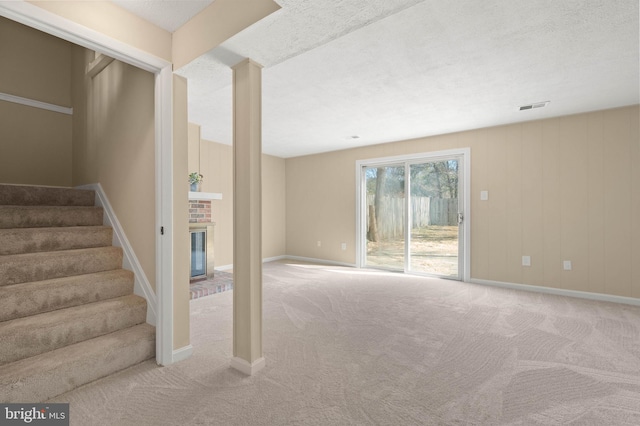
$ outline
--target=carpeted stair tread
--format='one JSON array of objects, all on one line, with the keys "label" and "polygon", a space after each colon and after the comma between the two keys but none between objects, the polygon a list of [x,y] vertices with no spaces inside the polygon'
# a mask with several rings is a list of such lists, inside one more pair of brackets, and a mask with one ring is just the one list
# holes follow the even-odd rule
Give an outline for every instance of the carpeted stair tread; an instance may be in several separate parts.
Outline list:
[{"label": "carpeted stair tread", "polygon": [[104,247],[61,251],[0,256],[0,286],[79,275],[117,269],[121,269],[123,256],[121,247]]},{"label": "carpeted stair tread", "polygon": [[145,323],[147,312],[147,300],[133,294],[134,273],[122,269],[123,249],[112,246],[113,229],[103,226],[103,208],[95,206],[95,191],[55,187],[40,187],[25,185],[0,184],[0,402],[36,402],[43,401],[151,358],[155,355],[155,327]]},{"label": "carpeted stair tread", "polygon": [[144,323],[146,319],[146,299],[135,295],[129,295],[122,297],[26,317],[0,323],[0,365],[9,363],[67,346],[139,324]]},{"label": "carpeted stair tread", "polygon": [[36,356],[0,366],[0,400],[6,403],[15,402],[41,402],[85,384],[117,372],[153,357],[155,353],[155,328],[145,323]]},{"label": "carpeted stair tread", "polygon": [[0,184],[0,205],[34,205],[57,206],[93,206],[95,202],[95,192],[92,190],[83,190],[70,188],[54,187],[47,187],[23,185]]},{"label": "carpeted stair tread", "polygon": [[0,286],[0,322],[56,310],[123,296],[133,293],[134,281],[134,276],[131,271],[120,269],[115,270],[55,279],[17,284],[5,286]]},{"label": "carpeted stair tread", "polygon": [[111,246],[113,233],[112,228],[104,226],[78,226],[72,227],[28,228],[0,229],[0,255],[5,255],[64,250]]},{"label": "carpeted stair tread", "polygon": [[21,228],[56,227],[69,226],[99,226],[103,224],[103,210],[101,207],[75,206],[8,206],[0,205],[0,229]]}]

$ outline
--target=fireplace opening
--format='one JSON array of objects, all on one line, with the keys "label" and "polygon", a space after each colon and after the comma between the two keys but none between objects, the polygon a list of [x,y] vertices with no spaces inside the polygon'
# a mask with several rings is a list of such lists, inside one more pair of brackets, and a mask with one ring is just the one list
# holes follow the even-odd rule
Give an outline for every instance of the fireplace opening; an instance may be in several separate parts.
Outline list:
[{"label": "fireplace opening", "polygon": [[213,246],[214,240],[214,223],[210,222],[208,223],[192,223],[189,230],[190,234],[191,251],[190,268],[190,282],[202,280],[213,279],[214,275],[214,250]]},{"label": "fireplace opening", "polygon": [[206,278],[207,271],[206,264],[206,229],[201,229],[197,230],[191,230],[191,273],[190,275],[191,279],[200,278]]}]

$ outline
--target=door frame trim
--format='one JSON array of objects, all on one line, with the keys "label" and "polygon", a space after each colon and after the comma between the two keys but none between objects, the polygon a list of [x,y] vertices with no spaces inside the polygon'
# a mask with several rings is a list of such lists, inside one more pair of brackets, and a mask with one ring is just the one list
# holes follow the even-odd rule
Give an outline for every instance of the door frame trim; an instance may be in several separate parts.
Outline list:
[{"label": "door frame trim", "polygon": [[[356,267],[363,268],[365,264],[365,243],[363,238],[366,234],[366,210],[362,207],[366,205],[365,195],[363,191],[365,175],[362,171],[364,167],[380,165],[391,165],[395,163],[418,162],[422,160],[432,161],[443,157],[460,156],[462,160],[462,166],[461,170],[463,174],[462,185],[463,215],[462,232],[463,236],[460,242],[463,246],[463,256],[462,279],[465,283],[470,281],[471,248],[471,149],[467,147],[447,150],[417,153],[394,156],[357,160],[355,165],[356,169],[356,246]],[[423,275],[418,273],[405,272],[412,275]]]},{"label": "door frame trim", "polygon": [[[174,363],[173,348],[173,171],[173,72],[171,62],[163,59],[92,29],[91,29],[25,1],[0,2],[0,15],[12,20],[70,42],[98,52],[154,74],[155,78],[155,215],[155,249],[156,275],[155,288],[157,299],[156,316],[156,362],[161,365],[168,365]],[[164,227],[164,235],[159,231]]]}]

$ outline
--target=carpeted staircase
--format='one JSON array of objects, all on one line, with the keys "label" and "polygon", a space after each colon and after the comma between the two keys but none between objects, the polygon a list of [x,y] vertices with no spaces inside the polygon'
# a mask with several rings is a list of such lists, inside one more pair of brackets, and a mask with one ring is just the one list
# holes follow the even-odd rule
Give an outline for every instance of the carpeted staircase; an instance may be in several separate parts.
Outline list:
[{"label": "carpeted staircase", "polygon": [[122,269],[123,249],[112,246],[112,229],[103,225],[103,209],[94,206],[95,192],[85,190],[0,184],[0,402],[40,402],[153,357],[155,353],[155,328],[146,323],[146,300],[133,294],[134,273]]}]

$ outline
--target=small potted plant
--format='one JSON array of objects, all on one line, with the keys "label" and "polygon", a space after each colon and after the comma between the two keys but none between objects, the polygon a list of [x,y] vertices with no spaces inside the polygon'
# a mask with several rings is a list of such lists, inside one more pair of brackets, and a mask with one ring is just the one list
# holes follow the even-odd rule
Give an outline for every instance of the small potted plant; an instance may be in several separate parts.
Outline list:
[{"label": "small potted plant", "polygon": [[197,172],[194,172],[189,174],[190,191],[195,192],[199,192],[200,190],[201,183],[203,179],[203,175]]}]

